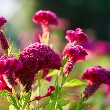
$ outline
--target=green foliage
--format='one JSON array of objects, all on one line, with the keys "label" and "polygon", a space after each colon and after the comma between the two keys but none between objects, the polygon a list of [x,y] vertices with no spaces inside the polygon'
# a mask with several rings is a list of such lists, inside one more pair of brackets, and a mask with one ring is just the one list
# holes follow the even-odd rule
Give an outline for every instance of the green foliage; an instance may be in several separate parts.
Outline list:
[{"label": "green foliage", "polygon": [[64,83],[66,84],[62,85],[68,87],[78,86],[86,84],[87,83],[80,81],[82,80],[77,79],[73,79],[67,82]]},{"label": "green foliage", "polygon": [[43,110],[55,110],[55,107],[56,101],[51,101],[53,102],[49,102]]},{"label": "green foliage", "polygon": [[50,76],[56,75],[57,74],[59,70],[53,70],[51,71],[50,71],[47,77]]},{"label": "green foliage", "polygon": [[29,101],[30,97],[30,92],[26,93],[25,93],[21,95],[19,102],[20,106],[22,109],[20,110],[24,110],[26,106]]},{"label": "green foliage", "polygon": [[[6,96],[7,99],[11,105],[11,107],[9,108],[14,108],[18,110],[18,107],[15,97],[12,95],[7,91],[3,90],[4,91],[0,91],[0,94],[4,96]],[[10,110],[11,110],[12,109],[10,109]]]},{"label": "green foliage", "polygon": [[72,100],[65,100],[61,98],[61,99],[58,100],[58,104],[60,107],[61,108],[72,102]]}]

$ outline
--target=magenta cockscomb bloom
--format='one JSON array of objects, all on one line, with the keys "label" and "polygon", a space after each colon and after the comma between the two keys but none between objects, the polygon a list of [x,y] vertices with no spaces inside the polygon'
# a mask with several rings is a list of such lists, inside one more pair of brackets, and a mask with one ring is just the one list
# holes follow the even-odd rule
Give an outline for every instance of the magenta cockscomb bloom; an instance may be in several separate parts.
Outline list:
[{"label": "magenta cockscomb bloom", "polygon": [[56,14],[50,11],[41,10],[37,12],[36,12],[34,16],[33,17],[33,22],[36,24],[49,25],[57,25],[58,24],[58,20]]},{"label": "magenta cockscomb bloom", "polygon": [[38,73],[38,71],[46,68],[47,69],[60,69],[61,65],[61,59],[59,54],[52,49],[47,45],[39,43],[36,43],[32,44],[25,48],[24,51],[23,50],[20,54],[19,60],[23,63],[23,67],[21,71],[19,72],[18,76],[16,76],[19,80],[24,87],[25,85],[27,92],[30,89],[32,84],[35,80],[36,73]]},{"label": "magenta cockscomb bloom", "polygon": [[3,78],[3,77],[0,73],[0,90],[6,90],[10,92],[12,91],[7,85]]},{"label": "magenta cockscomb bloom", "polygon": [[73,30],[68,30],[67,29],[65,38],[71,43],[77,40],[77,38],[75,34],[75,31]]},{"label": "magenta cockscomb bloom", "polygon": [[75,46],[71,44],[70,44],[66,46],[63,52],[64,57],[65,55],[69,57],[69,59],[66,63],[64,67],[63,76],[68,75],[72,70],[75,63],[80,60],[85,60],[86,55],[88,55],[85,49],[81,46],[77,45]]},{"label": "magenta cockscomb bloom", "polygon": [[0,60],[0,74],[2,74],[2,75],[4,79],[4,80],[9,88],[11,88],[15,86],[16,84],[16,82],[14,76],[14,72],[20,70],[22,67],[22,62],[15,58],[14,59],[12,55],[12,57],[8,57],[5,55],[1,57]]},{"label": "magenta cockscomb bloom", "polygon": [[87,98],[89,98],[92,94],[96,92],[96,91],[100,86],[102,84],[106,84],[110,85],[110,70],[105,69],[100,66],[95,66],[93,67],[87,68],[84,73],[82,77],[83,80],[85,80],[85,79],[89,81],[89,82],[84,91],[84,99]]},{"label": "magenta cockscomb bloom", "polygon": [[65,38],[71,43],[76,42],[87,41],[87,35],[84,33],[82,29],[78,28],[74,31],[75,30],[67,30],[66,33],[66,37]]},{"label": "magenta cockscomb bloom", "polygon": [[1,29],[0,31],[0,43],[3,50],[7,55],[8,53],[9,43],[5,35]]},{"label": "magenta cockscomb bloom", "polygon": [[0,27],[2,27],[7,21],[4,17],[0,16]]},{"label": "magenta cockscomb bloom", "polygon": [[48,89],[47,93],[44,95],[37,96],[31,101],[39,100],[46,97],[50,96],[51,94],[55,89],[55,87],[54,86],[50,86]]}]

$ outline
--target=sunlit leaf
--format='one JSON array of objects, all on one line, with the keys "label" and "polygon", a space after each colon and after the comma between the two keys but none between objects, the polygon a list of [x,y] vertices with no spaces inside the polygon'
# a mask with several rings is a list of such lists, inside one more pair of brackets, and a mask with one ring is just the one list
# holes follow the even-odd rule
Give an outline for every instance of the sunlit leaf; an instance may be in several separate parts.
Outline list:
[{"label": "sunlit leaf", "polygon": [[64,83],[66,84],[62,85],[68,87],[78,86],[86,84],[87,83],[80,81],[82,80],[77,79],[73,79],[67,82]]}]

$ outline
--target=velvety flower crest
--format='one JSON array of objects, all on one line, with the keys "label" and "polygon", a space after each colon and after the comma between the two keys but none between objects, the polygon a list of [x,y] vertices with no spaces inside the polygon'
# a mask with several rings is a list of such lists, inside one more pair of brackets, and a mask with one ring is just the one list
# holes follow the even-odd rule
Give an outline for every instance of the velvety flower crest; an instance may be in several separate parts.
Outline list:
[{"label": "velvety flower crest", "polygon": [[71,44],[70,44],[66,46],[63,52],[63,55],[67,55],[69,58],[69,59],[66,63],[64,67],[63,76],[68,75],[72,70],[75,63],[80,60],[85,60],[86,55],[88,55],[86,51],[87,50],[83,50],[85,49],[81,46],[77,45],[75,46]]},{"label": "velvety flower crest", "polygon": [[0,27],[2,27],[7,21],[4,17],[0,16]]},{"label": "velvety flower crest", "polygon": [[71,43],[77,40],[77,38],[75,34],[75,31],[73,30],[68,30],[67,29],[65,38]]},{"label": "velvety flower crest", "polygon": [[[20,54],[19,60],[23,63],[23,67],[21,71],[19,73],[17,77],[18,77],[19,81],[21,81],[22,85],[28,85],[29,87],[30,88],[32,84],[35,79],[36,73],[38,73],[39,70],[46,69],[60,69],[61,65],[61,59],[59,54],[52,49],[47,45],[40,43],[37,42],[37,43],[32,44],[25,48],[24,51],[23,50]],[[25,80],[22,80],[22,76],[23,78]]]},{"label": "velvety flower crest", "polygon": [[63,52],[63,55],[67,55],[70,59],[76,61],[81,60],[85,60],[86,55],[88,55],[85,49],[81,46],[77,45],[75,46],[71,44],[70,44],[66,46]]},{"label": "velvety flower crest", "polygon": [[34,16],[33,17],[33,22],[36,24],[49,25],[57,25],[58,24],[58,20],[56,14],[50,11],[41,10],[37,12],[36,12]]},{"label": "velvety flower crest", "polygon": [[0,32],[0,40],[1,46],[3,50],[4,52],[5,50],[6,55],[8,53],[9,43],[3,31],[1,29]]},{"label": "velvety flower crest", "polygon": [[88,68],[87,68],[84,73],[82,77],[83,81],[85,79],[89,81],[89,82],[85,89],[83,93],[84,93],[84,98],[89,98],[92,94],[96,92],[96,91],[100,86],[102,84],[106,84],[110,85],[110,79],[109,81],[110,75],[110,70],[105,69],[100,66],[96,66]]},{"label": "velvety flower crest", "polygon": [[86,34],[84,33],[82,29],[78,28],[74,31],[75,30],[67,30],[66,33],[66,37],[65,38],[71,43],[76,42],[87,41],[87,37],[88,38]]},{"label": "velvety flower crest", "polygon": [[7,85],[3,78],[3,77],[0,73],[0,90],[6,90],[10,92],[12,91]]},{"label": "velvety flower crest", "polygon": [[11,88],[15,85],[16,85],[15,79],[14,76],[14,72],[20,70],[22,67],[22,62],[17,59],[13,57],[8,57],[5,55],[1,57],[0,60],[0,73],[3,77],[8,87]]},{"label": "velvety flower crest", "polygon": [[108,80],[108,79],[110,75],[110,70],[105,69],[100,66],[92,66],[94,67],[90,67],[86,69],[82,77],[83,80],[85,80],[85,79],[90,81],[92,83],[97,83],[95,82],[103,83],[108,84],[106,83],[110,84]]}]

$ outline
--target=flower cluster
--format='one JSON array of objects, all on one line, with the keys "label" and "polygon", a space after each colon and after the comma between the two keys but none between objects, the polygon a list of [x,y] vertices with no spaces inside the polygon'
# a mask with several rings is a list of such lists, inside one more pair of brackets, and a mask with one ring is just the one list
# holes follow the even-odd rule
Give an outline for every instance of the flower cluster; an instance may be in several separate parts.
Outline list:
[{"label": "flower cluster", "polygon": [[66,33],[66,37],[65,38],[71,43],[76,42],[87,41],[87,37],[88,38],[86,34],[84,33],[82,29],[78,28],[74,31],[75,30],[67,30]]},{"label": "flower cluster", "polygon": [[16,83],[14,76],[15,72],[21,69],[22,67],[22,62],[17,59],[13,57],[13,55],[10,57],[5,56],[7,55],[3,55],[0,59],[0,70],[1,80],[2,84],[11,89],[13,87],[17,84]]},{"label": "flower cluster", "polygon": [[33,17],[33,22],[36,24],[49,25],[57,25],[58,23],[57,17],[56,14],[50,11],[47,11],[41,10],[37,12],[36,12],[34,16]]},{"label": "flower cluster", "polygon": [[69,74],[72,70],[75,63],[80,60],[85,60],[86,55],[88,55],[86,51],[83,47],[78,45],[74,45],[74,42],[79,42],[80,40],[80,42],[84,40],[87,40],[87,35],[81,30],[83,29],[77,28],[75,31],[71,30],[66,31],[66,37],[65,37],[70,43],[69,42],[65,48],[64,48],[63,52],[63,56],[65,56],[69,57],[69,58],[64,67],[63,76],[65,76]]},{"label": "flower cluster", "polygon": [[32,44],[25,48],[20,54],[19,59],[23,64],[23,68],[21,69],[22,70],[17,73],[19,74],[16,74],[17,79],[18,78],[22,85],[26,87],[26,91],[30,90],[31,86],[35,80],[36,78],[36,74],[37,74],[39,70],[46,69],[60,69],[61,65],[61,59],[59,54],[52,49],[47,45],[39,43],[36,43]]},{"label": "flower cluster", "polygon": [[[63,106],[61,108],[59,103],[58,105],[60,99],[63,99],[61,95],[61,90],[65,83],[65,81],[68,76],[72,70],[75,64],[79,61],[83,61],[85,60],[87,55],[88,55],[86,51],[82,46],[78,45],[78,43],[83,41],[87,41],[87,36],[80,27],[74,30],[68,30],[67,29],[65,38],[68,40],[68,44],[65,47],[63,51],[63,60],[66,59],[66,62],[63,68],[60,54],[59,53],[54,51],[48,44],[50,32],[49,27],[51,25],[57,25],[58,23],[58,19],[55,13],[54,13],[50,11],[41,10],[37,12],[36,12],[32,19],[35,24],[39,24],[42,26],[43,32],[42,36],[40,36],[40,42],[36,42],[31,44],[25,48],[24,49],[23,51],[19,52],[19,55],[16,59],[16,54],[14,53],[10,53],[9,55],[9,43],[7,38],[3,31],[4,30],[0,30],[0,40],[1,46],[4,52],[4,55],[0,57],[0,90],[5,90],[9,91],[12,95],[12,98],[17,98],[14,100],[18,100],[14,102],[20,102],[14,105],[18,106],[19,104],[19,109],[22,104],[21,105],[22,102],[24,107],[25,99],[27,94],[23,95],[28,92],[29,94],[33,93],[33,88],[34,82],[38,82],[37,88],[38,92],[37,96],[36,96],[30,101],[30,96],[28,97],[29,99],[26,99],[27,106],[23,108],[23,109],[27,107],[28,110],[29,107],[29,102],[30,102],[37,100],[38,101],[43,98],[50,96],[53,91],[54,91],[54,95],[52,95],[52,99],[54,99],[54,103],[53,102],[50,104],[55,104],[55,109],[60,107],[61,110]],[[99,88],[101,84],[105,84],[110,85],[110,70],[105,69],[100,66],[95,66],[86,69],[82,77],[82,80],[89,80],[89,82],[85,89],[83,93],[84,95],[82,102],[83,101],[84,101],[90,97]],[[53,77],[48,75],[50,69],[55,69],[59,70],[55,82],[55,87],[50,85],[47,91],[44,95],[40,95],[40,90],[42,79],[46,79],[49,83]],[[16,87],[19,83],[21,90],[23,86],[23,89],[21,94],[20,92],[21,97],[20,95],[16,93],[15,94],[11,91],[14,89],[15,91],[13,92],[17,92],[16,91],[15,85]],[[0,18],[0,28],[7,22],[5,18],[1,17]],[[59,78],[60,74],[62,78],[62,82],[60,83],[58,79],[61,79]],[[65,101],[64,103],[60,105],[65,105]],[[71,83],[75,80],[72,80]],[[54,74],[53,72],[52,75]]]},{"label": "flower cluster", "polygon": [[100,86],[101,84],[105,84],[110,85],[110,78],[109,80],[110,76],[110,70],[105,69],[100,66],[95,66],[93,67],[87,68],[84,73],[82,77],[83,80],[86,80],[84,79],[89,80],[89,82],[84,91],[84,99],[87,98],[89,98],[92,94],[96,92],[96,91]]}]

